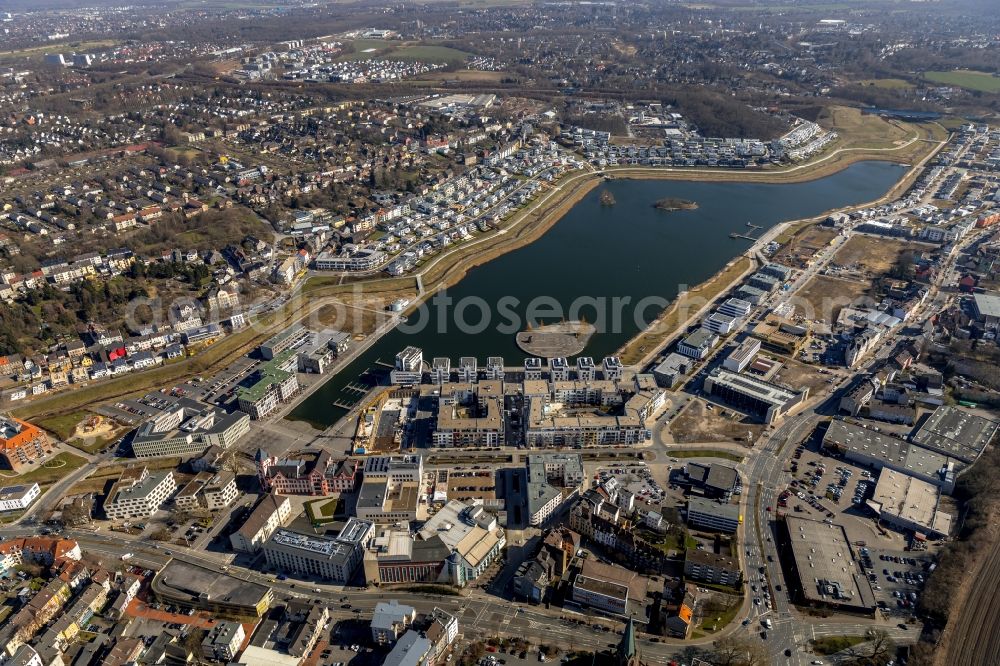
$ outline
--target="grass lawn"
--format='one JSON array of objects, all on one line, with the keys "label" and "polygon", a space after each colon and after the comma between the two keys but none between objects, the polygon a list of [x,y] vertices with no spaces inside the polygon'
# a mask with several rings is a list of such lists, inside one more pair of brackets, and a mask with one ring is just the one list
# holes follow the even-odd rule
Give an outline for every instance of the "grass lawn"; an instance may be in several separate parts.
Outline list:
[{"label": "grass lawn", "polygon": [[36,425],[54,434],[62,441],[66,441],[73,436],[76,426],[91,414],[88,410],[76,410],[63,414],[55,415],[42,418],[35,421]]},{"label": "grass lawn", "polygon": [[331,499],[327,500],[316,500],[305,503],[306,512],[310,520],[316,525],[328,523],[334,521],[340,503],[338,499]]},{"label": "grass lawn", "polygon": [[972,90],[991,93],[1000,92],[1000,78],[990,73],[971,70],[955,70],[950,72],[940,71],[930,71],[924,72],[924,78],[931,82],[960,87]]},{"label": "grass lawn", "polygon": [[738,462],[742,462],[744,456],[726,451],[718,450],[668,450],[668,455],[673,457],[682,458],[716,457]]},{"label": "grass lawn", "polygon": [[836,653],[862,643],[866,640],[864,636],[850,635],[848,636],[832,636],[812,640],[811,645],[815,653],[821,655],[828,655]]},{"label": "grass lawn", "polygon": [[466,52],[448,47],[429,45],[415,45],[395,49],[389,53],[389,57],[402,60],[416,60],[434,62],[463,61],[471,54]]},{"label": "grass lawn", "polygon": [[89,454],[95,454],[105,448],[116,439],[115,435],[107,437],[97,437],[89,443],[81,439],[74,439],[66,442],[69,446],[85,452]]},{"label": "grass lawn", "polygon": [[21,475],[0,477],[5,485],[12,485],[36,482],[41,486],[50,485],[86,463],[85,459],[70,453],[60,453],[40,466],[36,466]]},{"label": "grass lawn", "polygon": [[727,595],[714,595],[720,599],[725,599],[726,603],[717,605],[713,600],[713,607],[704,609],[701,623],[697,628],[704,636],[720,631],[733,621],[742,606],[743,596],[726,594]]}]

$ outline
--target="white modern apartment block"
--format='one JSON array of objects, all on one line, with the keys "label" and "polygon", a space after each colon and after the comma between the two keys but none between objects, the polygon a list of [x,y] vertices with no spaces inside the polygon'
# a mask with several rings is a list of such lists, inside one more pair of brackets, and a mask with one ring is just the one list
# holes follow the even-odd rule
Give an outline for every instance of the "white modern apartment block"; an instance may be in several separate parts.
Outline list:
[{"label": "white modern apartment block", "polygon": [[105,512],[109,520],[124,520],[132,518],[147,518],[155,513],[176,489],[176,483],[172,472],[168,470],[150,474],[146,466],[127,468],[112,488],[104,505]]},{"label": "white modern apartment block", "polygon": [[36,482],[29,485],[17,485],[0,488],[0,511],[17,511],[25,509],[41,494],[40,487]]},{"label": "white modern apartment block", "polygon": [[180,508],[188,510],[202,507],[211,510],[221,509],[231,504],[239,494],[236,486],[235,475],[231,472],[225,471],[214,475],[208,472],[199,473],[180,490],[175,498],[175,505]]},{"label": "white modern apartment block", "polygon": [[390,379],[393,384],[418,384],[421,379],[423,364],[423,353],[421,349],[413,346],[408,346],[396,355],[394,368],[390,375]]},{"label": "white modern apartment block", "polygon": [[744,318],[749,315],[753,307],[750,302],[736,298],[730,298],[718,307],[717,312],[729,316],[737,318]]}]

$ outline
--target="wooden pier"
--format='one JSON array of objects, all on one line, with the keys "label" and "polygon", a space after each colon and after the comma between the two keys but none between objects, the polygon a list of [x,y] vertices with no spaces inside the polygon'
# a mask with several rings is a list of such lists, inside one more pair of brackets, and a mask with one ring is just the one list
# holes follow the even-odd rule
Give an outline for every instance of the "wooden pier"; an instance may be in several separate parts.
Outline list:
[{"label": "wooden pier", "polygon": [[742,239],[756,242],[760,237],[753,235],[758,232],[763,227],[747,222],[746,225],[750,230],[750,231],[743,233],[734,232],[730,234],[730,239]]}]

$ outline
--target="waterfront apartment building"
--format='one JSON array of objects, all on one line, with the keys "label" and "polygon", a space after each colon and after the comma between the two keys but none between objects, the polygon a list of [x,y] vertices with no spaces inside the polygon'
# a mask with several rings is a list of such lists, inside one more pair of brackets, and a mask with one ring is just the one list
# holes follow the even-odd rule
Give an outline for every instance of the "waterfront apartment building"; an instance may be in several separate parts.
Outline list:
[{"label": "waterfront apartment building", "polygon": [[408,346],[396,355],[394,367],[390,374],[390,379],[393,384],[408,385],[419,384],[421,380],[423,368],[423,353],[421,349],[413,346]]},{"label": "waterfront apartment building", "polygon": [[176,482],[173,474],[170,470],[150,473],[145,466],[127,467],[112,487],[104,504],[105,512],[109,520],[119,521],[134,518],[147,518],[160,509],[176,488]]},{"label": "waterfront apartment building", "polygon": [[505,430],[503,416],[503,382],[498,380],[485,380],[475,384],[455,384],[448,387],[442,386],[439,393],[437,423],[433,436],[434,447],[503,447]]},{"label": "waterfront apartment building", "polygon": [[591,415],[564,415],[550,404],[547,398],[530,398],[529,403],[525,439],[528,447],[538,447],[595,446],[621,444],[637,444],[647,440],[650,435],[638,416],[610,416],[596,413]]},{"label": "waterfront apartment building", "polygon": [[714,332],[706,328],[702,327],[687,336],[678,343],[677,348],[677,352],[683,355],[696,360],[704,359],[709,353],[719,342],[719,336]]},{"label": "waterfront apartment building", "polygon": [[374,527],[372,523],[352,518],[336,538],[298,533],[279,528],[264,545],[263,550],[267,563],[274,568],[302,575],[316,577],[343,584],[350,581],[357,567],[362,561],[365,546],[374,534]]},{"label": "waterfront apartment building", "polygon": [[288,498],[269,493],[256,506],[251,514],[240,528],[230,536],[230,541],[234,551],[251,554],[259,552],[264,544],[276,530],[285,524],[291,515],[291,505]]},{"label": "waterfront apartment building", "polygon": [[49,447],[49,440],[47,434],[36,426],[25,421],[8,417],[0,417],[0,462],[8,469],[18,472],[30,463],[44,456]]},{"label": "waterfront apartment building", "polygon": [[249,386],[239,387],[237,393],[239,409],[256,421],[265,418],[277,410],[281,404],[289,400],[300,389],[295,371],[297,367],[297,356],[295,350],[287,349],[275,355],[273,359],[262,364],[255,373]]}]

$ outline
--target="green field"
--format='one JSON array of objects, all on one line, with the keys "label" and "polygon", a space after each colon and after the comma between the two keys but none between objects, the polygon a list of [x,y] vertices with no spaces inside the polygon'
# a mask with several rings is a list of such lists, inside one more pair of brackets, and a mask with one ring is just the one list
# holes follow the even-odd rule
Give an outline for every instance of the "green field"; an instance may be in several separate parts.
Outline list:
[{"label": "green field", "polygon": [[382,58],[398,60],[413,60],[438,63],[445,62],[464,61],[469,54],[463,51],[447,47],[428,44],[405,44],[399,41],[370,39],[357,39],[349,43],[352,51],[339,56],[337,60],[363,60],[377,58]]},{"label": "green field", "polygon": [[928,71],[924,73],[924,78],[931,82],[960,87],[976,91],[992,93],[1000,92],[1000,78],[990,73],[970,70],[955,70],[950,72],[938,71]]},{"label": "green field", "polygon": [[76,426],[89,416],[90,412],[86,410],[78,410],[69,413],[46,417],[39,419],[35,422],[38,426],[54,434],[62,441],[66,441],[73,436]]}]

